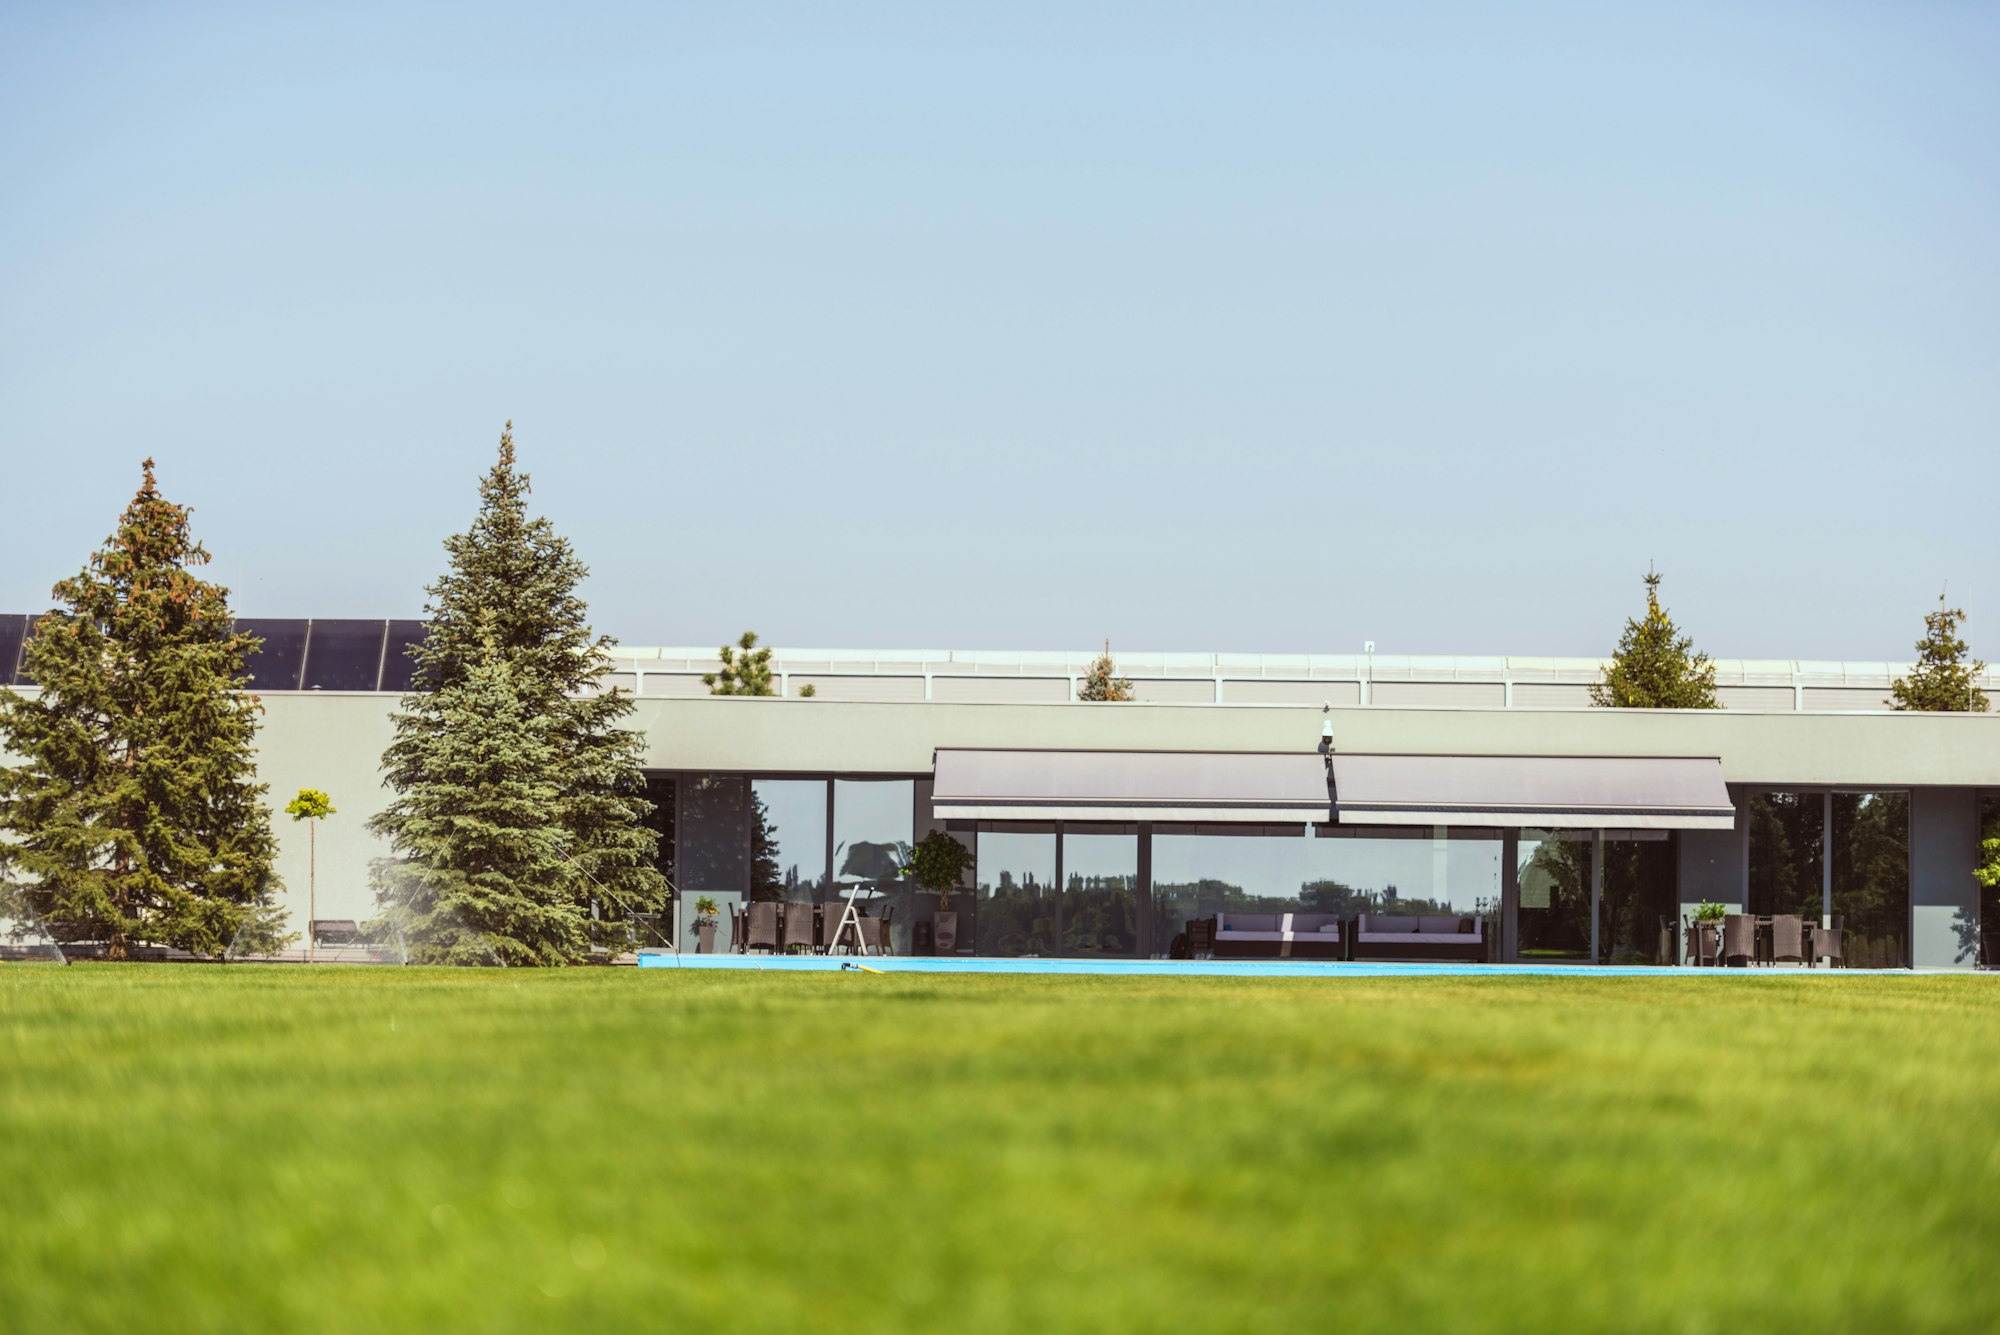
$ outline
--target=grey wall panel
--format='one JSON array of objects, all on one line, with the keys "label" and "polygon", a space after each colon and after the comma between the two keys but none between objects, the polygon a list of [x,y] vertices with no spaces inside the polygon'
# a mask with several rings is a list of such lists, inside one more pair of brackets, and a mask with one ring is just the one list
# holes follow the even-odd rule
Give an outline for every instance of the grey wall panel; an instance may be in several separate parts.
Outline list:
[{"label": "grey wall panel", "polygon": [[789,677],[789,686],[794,697],[808,684],[815,686],[818,699],[837,701],[922,701],[924,697],[924,683],[922,677],[854,676],[794,674]]},{"label": "grey wall panel", "polygon": [[1969,788],[1912,788],[1910,801],[1911,963],[1918,968],[1972,968],[1978,961],[1979,887],[1973,876],[1979,838],[1979,804],[1976,790]]},{"label": "grey wall panel", "polygon": [[1034,677],[979,677],[933,676],[932,681],[932,697],[933,701],[1006,703],[1010,702],[1059,703],[1069,699],[1071,688],[1067,678]]},{"label": "grey wall panel", "polygon": [[1360,701],[1359,682],[1332,680],[1229,680],[1223,682],[1223,701],[1232,704],[1284,704],[1317,706],[1324,703],[1340,706],[1358,705]]},{"label": "grey wall panel", "polygon": [[1133,679],[1135,700],[1148,702],[1204,704],[1216,702],[1215,682],[1211,679]]},{"label": "grey wall panel", "polygon": [[1830,712],[1889,709],[1888,690],[1881,688],[1851,687],[1808,687],[1803,690],[1804,707],[1807,711]]},{"label": "grey wall panel", "polygon": [[640,694],[645,697],[682,699],[707,697],[711,692],[698,674],[674,674],[659,672],[647,672],[642,675]]},{"label": "grey wall panel", "polygon": [[1417,708],[1434,707],[1462,707],[1499,708],[1505,705],[1505,685],[1499,682],[1380,681],[1370,684],[1369,699],[1372,706]]},{"label": "grey wall panel", "polygon": [[1575,708],[1590,707],[1590,686],[1578,684],[1516,681],[1513,686],[1513,705],[1518,708]]},{"label": "grey wall panel", "polygon": [[1789,687],[1767,686],[1717,686],[1717,700],[1726,709],[1743,712],[1795,712],[1794,691]]}]

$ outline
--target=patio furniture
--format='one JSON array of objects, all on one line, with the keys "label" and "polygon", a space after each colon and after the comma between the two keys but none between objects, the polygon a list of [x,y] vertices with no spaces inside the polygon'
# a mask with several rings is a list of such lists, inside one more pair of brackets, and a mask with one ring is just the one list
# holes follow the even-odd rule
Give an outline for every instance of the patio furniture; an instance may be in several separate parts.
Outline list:
[{"label": "patio furniture", "polygon": [[1829,927],[1815,927],[1812,933],[1811,956],[1812,960],[1826,959],[1831,967],[1845,967],[1844,948],[1844,916],[1837,915],[1832,918],[1833,925]]},{"label": "patio furniture", "polygon": [[1213,956],[1216,923],[1214,917],[1187,920],[1185,926],[1185,941],[1186,959],[1204,959]]},{"label": "patio furniture", "polygon": [[859,919],[863,953],[888,954],[888,929],[894,907],[885,907],[879,918],[863,916]]},{"label": "patio furniture", "polygon": [[357,942],[361,934],[358,923],[354,920],[315,919],[311,923],[314,942],[318,944],[337,946],[351,945]]},{"label": "patio furniture", "polygon": [[1739,961],[1746,965],[1754,959],[1756,952],[1756,919],[1750,914],[1730,914],[1725,916],[1723,924],[1721,956],[1723,964],[1728,967],[1737,967]]},{"label": "patio furniture", "polygon": [[1780,915],[1770,917],[1769,944],[1765,959],[1766,964],[1785,960],[1800,963],[1804,963],[1804,921],[1801,915]]},{"label": "patio furniture", "polygon": [[1214,917],[1211,953],[1218,958],[1342,958],[1344,933],[1339,915],[1323,913],[1219,914]]},{"label": "patio furniture", "polygon": [[780,946],[778,905],[774,902],[752,902],[746,908],[747,921],[745,942],[747,951],[766,950],[776,953]]},{"label": "patio furniture", "polygon": [[1483,917],[1471,914],[1415,915],[1362,914],[1356,920],[1348,956],[1352,959],[1459,960],[1484,963],[1487,955]]},{"label": "patio furniture", "polygon": [[733,953],[745,953],[747,940],[747,910],[745,906],[731,904],[729,908],[731,926],[730,949]]},{"label": "patio furniture", "polygon": [[1695,967],[1713,967],[1718,961],[1718,946],[1717,925],[1712,921],[1693,921],[1684,914],[1682,919],[1685,931],[1683,963]]},{"label": "patio furniture", "polygon": [[809,902],[801,903],[788,903],[783,906],[781,944],[782,953],[791,953],[796,949],[808,954],[813,952],[815,944],[815,906]]}]

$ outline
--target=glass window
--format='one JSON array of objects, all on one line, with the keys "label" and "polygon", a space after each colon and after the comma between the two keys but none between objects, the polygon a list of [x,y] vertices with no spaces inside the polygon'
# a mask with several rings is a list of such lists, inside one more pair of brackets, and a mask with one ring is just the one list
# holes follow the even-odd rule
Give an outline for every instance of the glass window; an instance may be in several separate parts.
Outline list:
[{"label": "glass window", "polygon": [[1670,831],[1634,831],[1629,836],[1604,841],[1604,884],[1600,898],[1601,942],[1604,962],[1620,964],[1675,964],[1679,912],[1677,846]]},{"label": "glass window", "polygon": [[975,838],[976,873],[975,942],[979,954],[1000,956],[1053,955],[1058,949],[1055,834],[1052,827],[983,825]]},{"label": "glass window", "polygon": [[375,691],[381,673],[385,627],[383,621],[335,620],[314,620],[311,625],[305,660],[303,690]]},{"label": "glass window", "polygon": [[1832,913],[1842,922],[1845,962],[1849,967],[1888,968],[1907,966],[1910,911],[1909,856],[1909,800],[1907,792],[1835,793],[1832,797]]},{"label": "glass window", "polygon": [[726,942],[729,914],[747,899],[751,859],[750,780],[735,776],[699,774],[683,776],[677,781],[680,802],[676,827],[675,861],[679,874],[680,903],[678,929],[683,950],[693,949],[696,901],[703,895],[714,899],[721,911],[719,939]]},{"label": "glass window", "polygon": [[18,615],[0,616],[0,686],[12,682],[21,659],[23,646],[30,622],[29,617]]},{"label": "glass window", "polygon": [[[1977,957],[1979,962],[1989,968],[2000,967],[2000,882],[1992,886],[1980,886],[1981,953]],[[2000,871],[2000,793],[1988,792],[1980,796],[1980,846],[1975,855],[1975,866]]]},{"label": "glass window", "polygon": [[1064,955],[1135,955],[1139,941],[1138,853],[1136,827],[1098,827],[1082,832],[1065,831],[1062,838],[1064,891],[1059,906]]},{"label": "glass window", "polygon": [[1770,792],[1750,794],[1748,801],[1749,868],[1746,911],[1757,915],[1796,914],[1818,924],[1823,912],[1823,847],[1825,798],[1823,793]]},{"label": "glass window", "polygon": [[235,628],[259,636],[263,641],[261,648],[248,656],[247,666],[253,690],[295,690],[299,688],[299,678],[305,652],[308,621],[288,619],[239,619],[234,624]]},{"label": "glass window", "polygon": [[754,780],[751,785],[751,856],[750,895],[751,899],[810,903],[824,900],[827,877],[827,815],[828,783],[824,780],[786,780]]},{"label": "glass window", "polygon": [[1588,961],[1591,956],[1591,869],[1593,833],[1586,830],[1524,830],[1520,832],[1517,869],[1519,892],[1516,957],[1522,960],[1574,959]]},{"label": "glass window", "polygon": [[912,844],[914,784],[911,780],[838,780],[834,781],[834,830],[833,879],[823,892],[823,898],[844,900],[852,893],[856,904],[872,917],[891,911],[890,938],[894,954],[910,953],[910,928],[916,905],[912,888],[900,874]]},{"label": "glass window", "polygon": [[1152,909],[1154,950],[1163,952],[1190,920],[1224,913],[1334,913],[1349,921],[1363,913],[1476,915],[1488,919],[1487,938],[1490,942],[1501,896],[1501,842],[1496,834],[1429,829],[1396,830],[1320,827],[1312,837],[1290,827],[1157,827],[1153,843]]},{"label": "glass window", "polygon": [[422,644],[426,631],[424,622],[412,620],[396,620],[388,623],[388,638],[379,687],[382,691],[405,693],[411,690],[416,664],[409,652]]}]

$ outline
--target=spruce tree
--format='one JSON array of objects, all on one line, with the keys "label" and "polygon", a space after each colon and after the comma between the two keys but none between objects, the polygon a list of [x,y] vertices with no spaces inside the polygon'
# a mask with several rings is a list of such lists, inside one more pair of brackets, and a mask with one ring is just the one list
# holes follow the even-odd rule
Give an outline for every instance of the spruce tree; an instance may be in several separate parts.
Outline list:
[{"label": "spruce tree", "polygon": [[428,591],[425,640],[411,651],[416,663],[412,692],[402,699],[383,769],[397,797],[369,826],[390,841],[394,856],[376,865],[377,900],[400,913],[414,957],[467,962],[489,949],[507,964],[579,962],[587,956],[593,903],[613,919],[660,908],[667,895],[641,769],[642,738],[621,723],[634,707],[629,692],[602,689],[611,638],[593,635],[579,587],[588,570],[547,519],[528,515],[529,477],[518,469],[509,421],[495,464],[480,484],[480,509],[468,531],[446,539],[449,569]]},{"label": "spruce tree", "polygon": [[124,958],[136,943],[157,943],[205,955],[221,954],[241,932],[277,946],[283,913],[275,907],[274,844],[264,786],[256,782],[253,744],[262,705],[246,693],[245,659],[261,642],[234,628],[225,589],[194,574],[210,557],[191,535],[188,509],[161,496],[148,458],[140,489],[104,546],[80,573],[54,586],[55,608],[39,620],[24,661],[38,689],[33,695],[0,691],[0,741],[24,763],[0,772],[0,861],[18,871],[27,903],[63,941],[103,941],[111,958]]},{"label": "spruce tree", "polygon": [[1962,610],[1946,608],[1944,592],[1940,593],[1937,611],[1925,615],[1926,634],[1917,642],[1918,660],[1909,674],[1892,682],[1891,708],[1900,711],[1934,711],[1987,712],[1991,702],[1977,683],[1987,664],[1979,661],[1968,662],[1968,645],[1956,632],[1965,615]]},{"label": "spruce tree", "polygon": [[1644,580],[1647,592],[1647,610],[1643,621],[1628,620],[1619,644],[1599,683],[1591,688],[1592,704],[1602,707],[1712,709],[1721,707],[1715,693],[1715,668],[1705,653],[1693,653],[1691,638],[1681,634],[1659,602],[1660,573],[1649,571]]},{"label": "spruce tree", "polygon": [[1083,682],[1078,689],[1077,700],[1088,702],[1129,702],[1134,698],[1133,687],[1129,680],[1117,675],[1107,638],[1102,654],[1091,662]]},{"label": "spruce tree", "polygon": [[[757,634],[747,630],[740,638],[735,650],[726,645],[718,649],[722,666],[718,672],[705,674],[702,679],[712,695],[738,695],[768,697],[775,695],[769,663],[772,651],[768,648],[757,649]],[[809,686],[805,693],[813,694]]]}]

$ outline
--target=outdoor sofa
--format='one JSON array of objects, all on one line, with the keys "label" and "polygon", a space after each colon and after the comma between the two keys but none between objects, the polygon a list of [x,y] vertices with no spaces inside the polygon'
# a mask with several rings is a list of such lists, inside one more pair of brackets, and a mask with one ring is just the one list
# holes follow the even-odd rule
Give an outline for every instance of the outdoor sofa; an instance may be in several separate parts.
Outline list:
[{"label": "outdoor sofa", "polygon": [[1355,960],[1444,960],[1485,962],[1488,956],[1483,917],[1476,915],[1406,915],[1360,914],[1355,923],[1349,957]]},{"label": "outdoor sofa", "polygon": [[1343,959],[1345,931],[1339,915],[1325,913],[1244,914],[1215,914],[1212,953],[1217,958],[1302,958]]}]

